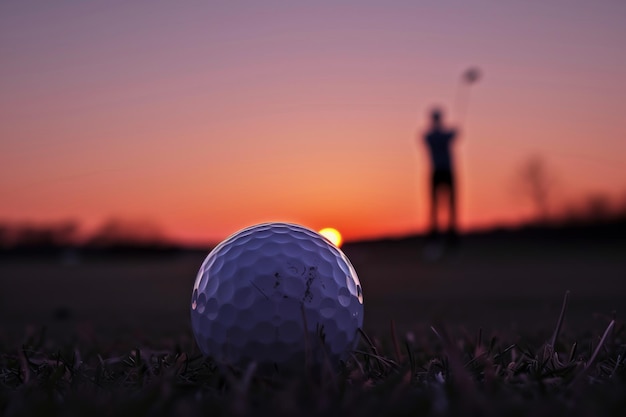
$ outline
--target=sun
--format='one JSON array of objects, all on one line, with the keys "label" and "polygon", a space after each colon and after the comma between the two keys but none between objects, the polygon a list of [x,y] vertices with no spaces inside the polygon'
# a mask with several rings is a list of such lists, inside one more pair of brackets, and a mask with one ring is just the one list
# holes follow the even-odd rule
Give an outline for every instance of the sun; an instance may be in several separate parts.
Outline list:
[{"label": "sun", "polygon": [[319,233],[326,238],[337,247],[340,247],[342,243],[342,237],[339,231],[333,228],[328,227],[320,230]]}]

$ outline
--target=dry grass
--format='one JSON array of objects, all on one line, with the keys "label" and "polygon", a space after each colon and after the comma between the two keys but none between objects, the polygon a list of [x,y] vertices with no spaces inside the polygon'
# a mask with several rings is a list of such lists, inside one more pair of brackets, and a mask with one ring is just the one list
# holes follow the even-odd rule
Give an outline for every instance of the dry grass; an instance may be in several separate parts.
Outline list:
[{"label": "dry grass", "polygon": [[[626,242],[622,239],[523,239],[476,237],[462,241],[462,250],[434,264],[420,258],[420,241],[404,240],[346,245],[346,252],[359,273],[365,292],[365,328],[359,346],[342,368],[303,369],[301,374],[262,376],[253,365],[245,369],[232,369],[201,357],[189,330],[189,292],[204,253],[154,258],[97,258],[69,264],[53,259],[2,259],[0,266],[0,416],[60,415],[128,416],[282,415],[367,416],[371,415],[468,416],[571,416],[626,415],[626,335],[621,307],[626,299],[624,279]],[[559,310],[561,296],[568,287],[572,291]]]},{"label": "dry grass", "polygon": [[246,369],[233,369],[203,358],[189,337],[131,348],[131,344],[103,340],[62,345],[55,344],[42,332],[33,333],[19,346],[2,346],[0,361],[0,414],[6,417],[28,415],[178,415],[182,416],[209,415],[418,415],[422,416],[467,415],[567,415],[576,416],[623,415],[626,411],[626,364],[623,357],[626,352],[624,323],[611,319],[606,328],[590,335],[580,328],[580,339],[566,339],[560,334],[568,303],[567,295],[552,335],[548,341],[507,334],[486,338],[480,330],[476,335],[454,334],[441,325],[434,326],[427,332],[398,335],[392,323],[389,337],[373,337],[363,333],[359,347],[339,371],[325,367],[303,370],[302,374],[258,376],[253,363]]}]

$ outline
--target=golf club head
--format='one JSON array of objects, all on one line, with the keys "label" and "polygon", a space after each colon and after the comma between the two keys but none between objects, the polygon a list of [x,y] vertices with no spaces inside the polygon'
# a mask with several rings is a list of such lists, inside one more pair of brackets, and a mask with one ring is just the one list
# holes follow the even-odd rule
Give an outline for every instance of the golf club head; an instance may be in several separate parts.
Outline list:
[{"label": "golf club head", "polygon": [[482,74],[479,68],[477,67],[470,67],[462,74],[462,78],[467,84],[471,84],[475,83],[481,78]]}]

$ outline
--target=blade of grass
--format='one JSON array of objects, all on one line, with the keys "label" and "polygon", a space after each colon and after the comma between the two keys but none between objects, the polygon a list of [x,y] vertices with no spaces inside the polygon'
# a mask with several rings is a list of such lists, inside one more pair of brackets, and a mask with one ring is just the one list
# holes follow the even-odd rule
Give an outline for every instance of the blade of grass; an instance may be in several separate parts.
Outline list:
[{"label": "blade of grass", "polygon": [[553,351],[555,350],[555,345],[562,327],[568,302],[570,292],[568,289],[565,293],[561,310],[558,321],[557,322],[556,327],[550,342],[550,345]]},{"label": "blade of grass", "polygon": [[21,370],[21,374],[22,380],[24,384],[28,383],[30,380],[31,373],[29,363],[29,361],[27,357],[25,349],[21,349],[19,357]]},{"label": "blade of grass", "polygon": [[415,359],[408,341],[405,341],[405,344],[409,361],[411,373],[411,376],[414,377],[416,372],[416,366]]},{"label": "blade of grass", "polygon": [[569,362],[572,362],[574,359],[576,353],[577,347],[577,342],[574,342],[570,351],[569,360]]},{"label": "blade of grass", "polygon": [[402,356],[400,351],[398,339],[396,331],[395,320],[391,319],[391,332],[392,342],[394,346],[394,349],[397,363],[401,363],[402,361]]},{"label": "blade of grass", "polygon": [[585,365],[583,369],[572,381],[570,385],[572,387],[576,385],[588,372],[591,366],[594,362],[598,355],[615,324],[615,320],[612,320],[605,331],[592,355]]}]

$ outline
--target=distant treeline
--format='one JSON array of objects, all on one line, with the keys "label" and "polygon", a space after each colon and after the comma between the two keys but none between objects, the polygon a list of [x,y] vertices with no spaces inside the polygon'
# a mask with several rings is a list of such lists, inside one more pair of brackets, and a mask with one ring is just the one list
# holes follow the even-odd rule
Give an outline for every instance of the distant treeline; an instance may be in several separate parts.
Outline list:
[{"label": "distant treeline", "polygon": [[626,219],[626,197],[621,201],[616,201],[603,194],[590,194],[581,203],[565,205],[550,222],[558,224],[571,225],[582,224],[597,224],[618,222]]},{"label": "distant treeline", "polygon": [[[147,221],[134,221],[114,218],[106,221],[92,232],[86,234],[79,222],[70,220],[48,223],[22,223],[0,222],[0,253],[7,254],[56,253],[67,253],[73,251],[101,253],[159,253],[177,251],[184,246],[167,237],[155,223]],[[516,233],[533,235],[537,232],[542,233],[571,233],[583,236],[599,235],[606,236],[623,236],[626,231],[626,204],[615,204],[607,197],[600,195],[587,197],[581,204],[567,206],[556,214],[548,217],[539,215],[520,227],[515,227]],[[494,225],[492,233],[510,229]],[[490,231],[476,231],[482,233]]]},{"label": "distant treeline", "polygon": [[165,236],[155,224],[145,221],[131,221],[119,219],[112,219],[107,221],[94,231],[90,233],[85,233],[77,221],[62,221],[50,223],[18,223],[0,222],[0,251],[6,253],[57,253],[63,251],[80,250],[84,252],[113,252],[117,253],[132,252],[159,252],[175,250],[178,246],[175,242]]}]

